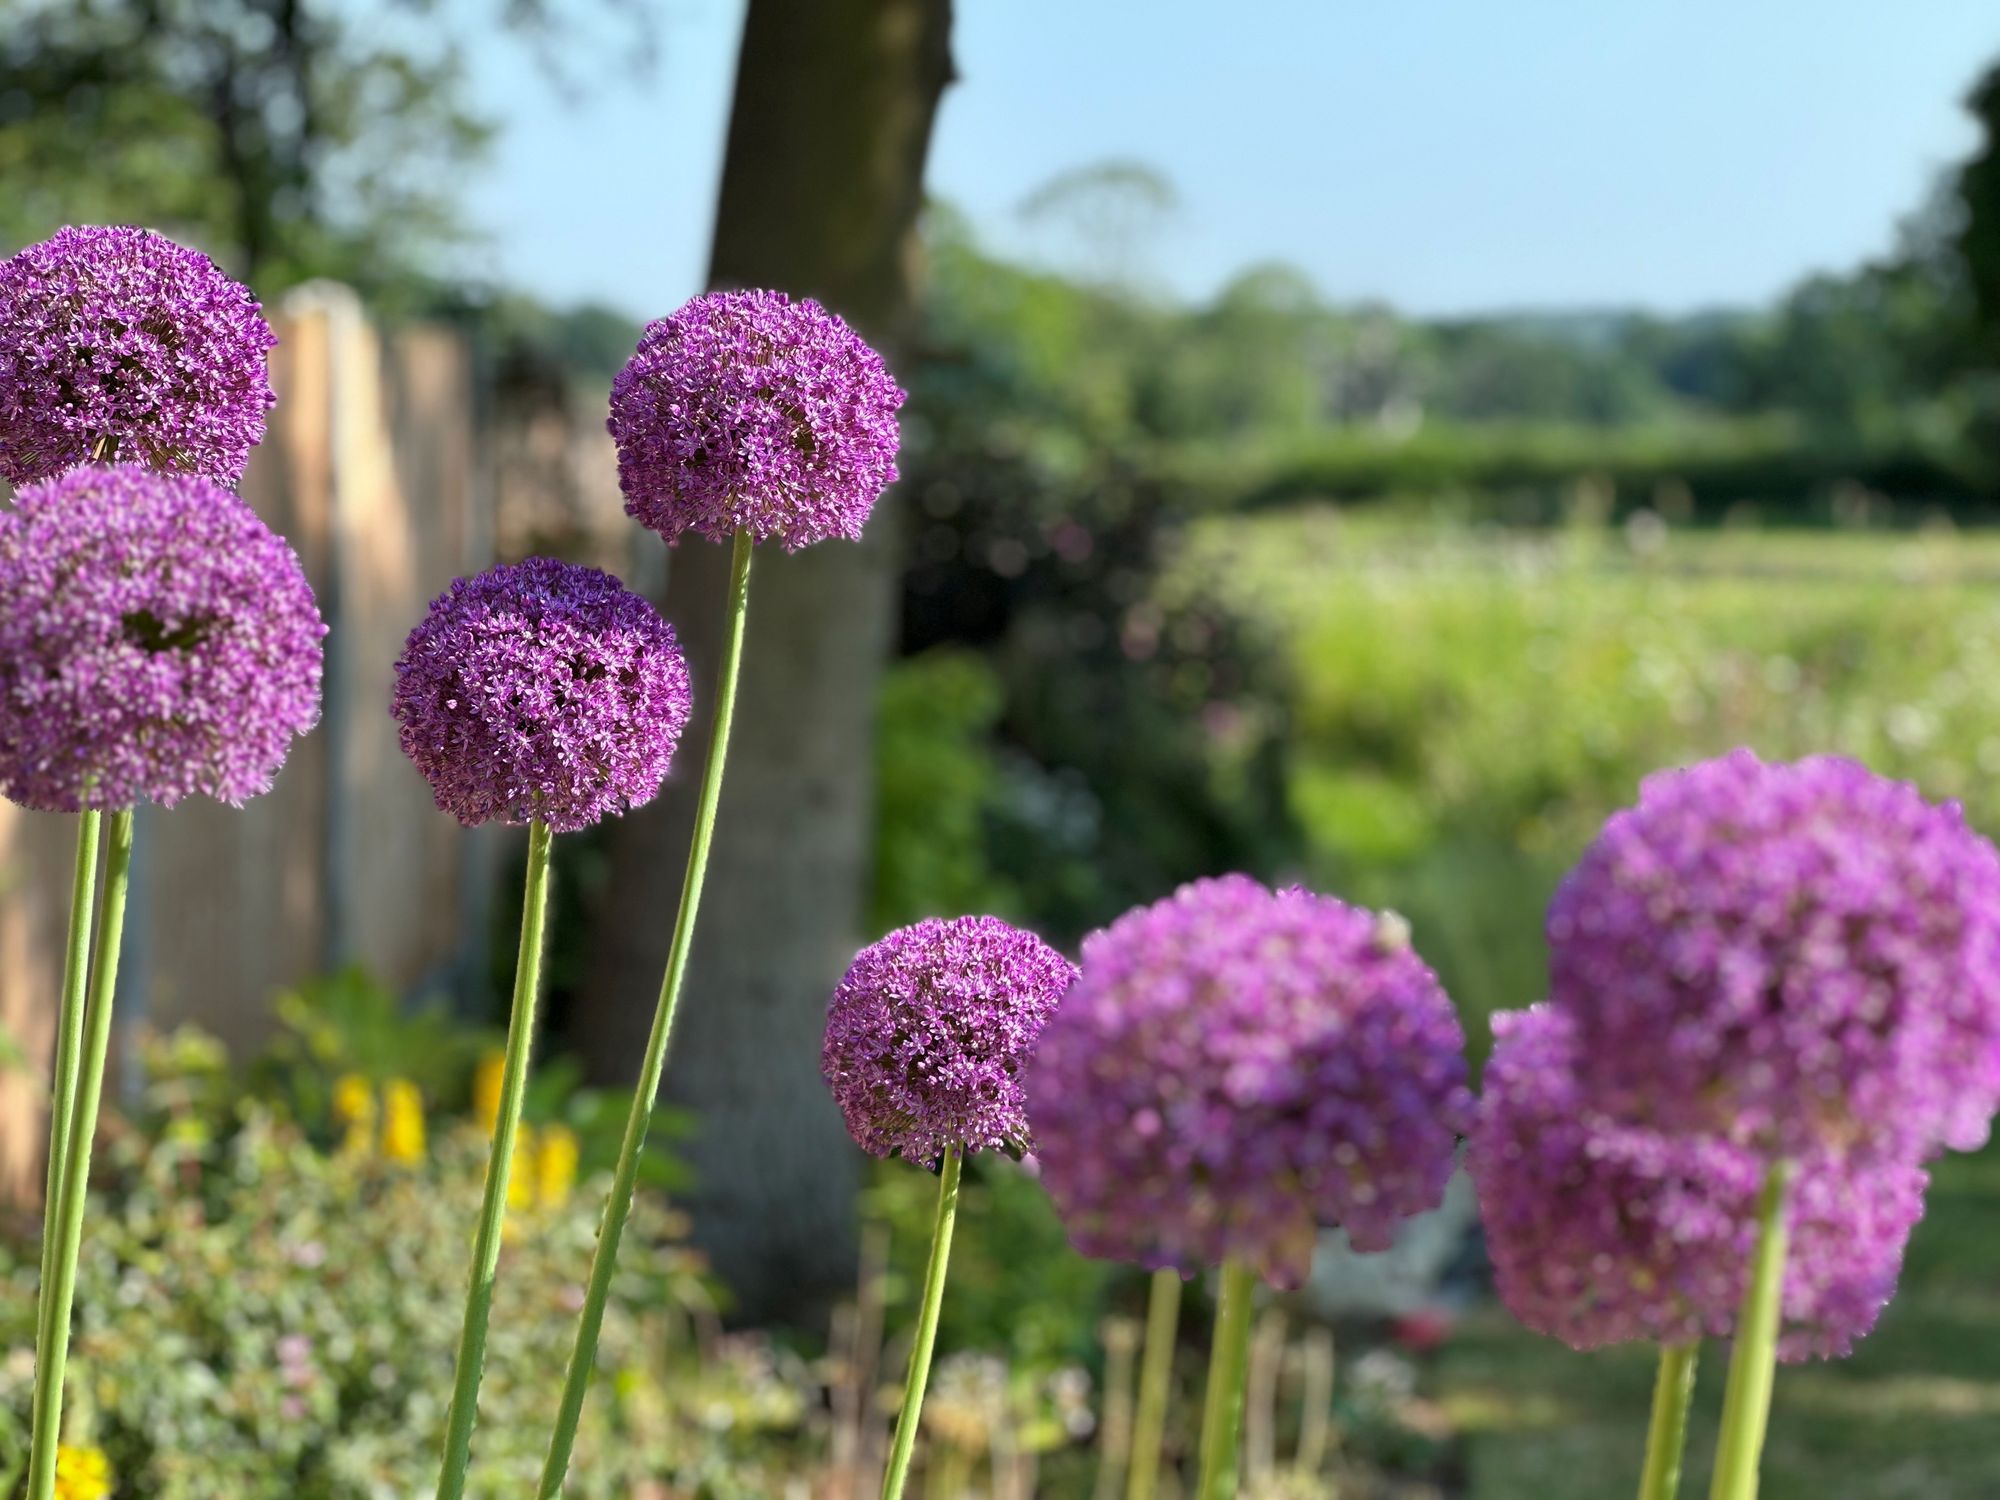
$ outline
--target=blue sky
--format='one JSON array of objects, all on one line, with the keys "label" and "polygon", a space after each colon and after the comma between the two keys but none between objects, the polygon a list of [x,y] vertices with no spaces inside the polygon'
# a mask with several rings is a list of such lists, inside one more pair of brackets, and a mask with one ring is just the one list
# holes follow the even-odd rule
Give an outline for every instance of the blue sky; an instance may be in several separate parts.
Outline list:
[{"label": "blue sky", "polygon": [[[1025,195],[1060,171],[1115,157],[1145,161],[1173,181],[1180,204],[1146,249],[1147,270],[1167,290],[1201,298],[1246,264],[1279,258],[1302,266],[1335,299],[1380,298],[1417,313],[1626,304],[1675,311],[1766,300],[1811,270],[1845,268],[1889,246],[1896,221],[1976,139],[1959,101],[1986,61],[2000,54],[2000,9],[1986,0],[1754,0],[1149,0],[959,0],[956,48],[962,79],[946,97],[932,159],[931,190],[965,208],[989,243],[1031,255],[1046,250],[1017,212]],[[699,288],[743,0],[659,0],[661,58],[642,81],[602,67],[586,100],[563,102],[512,43],[489,41],[472,58],[480,103],[505,123],[493,160],[469,192],[475,217],[492,235],[488,270],[558,303],[594,297],[642,316],[657,315]]]}]

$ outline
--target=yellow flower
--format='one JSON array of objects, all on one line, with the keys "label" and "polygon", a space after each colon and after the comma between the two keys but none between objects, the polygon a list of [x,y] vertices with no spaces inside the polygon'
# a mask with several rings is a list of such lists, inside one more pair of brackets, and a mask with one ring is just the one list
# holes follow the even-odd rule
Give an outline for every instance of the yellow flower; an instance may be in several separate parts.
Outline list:
[{"label": "yellow flower", "polygon": [[576,1179],[579,1155],[579,1143],[575,1133],[566,1126],[556,1124],[543,1127],[539,1137],[539,1150],[535,1158],[538,1199],[544,1208],[560,1207],[568,1201]]},{"label": "yellow flower", "polygon": [[534,1129],[524,1122],[517,1127],[515,1157],[508,1185],[508,1205],[511,1210],[524,1210],[532,1207],[535,1199],[536,1183],[529,1165],[535,1160],[536,1136]]},{"label": "yellow flower", "polygon": [[351,1155],[366,1155],[372,1152],[377,1114],[376,1100],[371,1083],[362,1075],[350,1073],[338,1079],[333,1089],[332,1109],[335,1120],[347,1127],[341,1151]]},{"label": "yellow flower", "polygon": [[112,1476],[107,1456],[98,1448],[59,1445],[57,1451],[55,1482],[56,1500],[106,1500],[112,1493]]},{"label": "yellow flower", "polygon": [[500,1107],[505,1061],[504,1052],[490,1051],[481,1058],[474,1075],[472,1105],[474,1118],[482,1131],[490,1138],[496,1128]]},{"label": "yellow flower", "polygon": [[425,1154],[426,1140],[422,1096],[416,1085],[407,1079],[393,1078],[383,1084],[384,1121],[382,1135],[382,1152],[387,1159],[401,1163],[413,1163],[421,1160]]}]

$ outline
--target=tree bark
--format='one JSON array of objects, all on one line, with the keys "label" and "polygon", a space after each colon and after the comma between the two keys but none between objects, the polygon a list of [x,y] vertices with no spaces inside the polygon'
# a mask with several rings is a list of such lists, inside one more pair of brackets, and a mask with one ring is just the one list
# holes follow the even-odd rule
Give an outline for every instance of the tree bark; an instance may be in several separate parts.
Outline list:
[{"label": "tree bark", "polygon": [[[689,1203],[695,1233],[746,1321],[813,1318],[853,1281],[861,1163],[819,1078],[818,1053],[828,996],[857,944],[871,848],[874,690],[893,635],[894,492],[878,506],[861,545],[827,542],[794,555],[760,547],[752,577],[746,661],[705,896],[663,1097],[696,1113],[698,1135],[683,1148],[699,1177]],[[764,286],[819,298],[894,359],[911,328],[923,171],[939,97],[951,77],[949,0],[751,0],[742,42],[710,270],[712,286]],[[631,1077],[654,1004],[693,807],[692,774],[680,770],[656,805],[624,819],[609,835],[610,876],[593,940],[594,970],[575,1029],[594,1076]],[[713,680],[729,549],[688,541],[670,559],[667,607],[689,654],[700,700]],[[705,702],[683,741],[688,765],[707,738]]]}]

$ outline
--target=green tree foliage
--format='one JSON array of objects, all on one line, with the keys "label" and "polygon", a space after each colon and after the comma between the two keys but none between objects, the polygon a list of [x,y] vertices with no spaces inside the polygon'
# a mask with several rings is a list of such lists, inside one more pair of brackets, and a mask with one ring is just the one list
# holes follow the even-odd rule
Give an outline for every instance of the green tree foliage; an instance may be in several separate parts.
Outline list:
[{"label": "green tree foliage", "polygon": [[1966,106],[1982,131],[1982,142],[1957,172],[1955,188],[1960,211],[1954,239],[1956,254],[1963,268],[1989,360],[1993,354],[1995,334],[2000,332],[2000,64],[1995,64],[1982,76],[1967,98]]},{"label": "green tree foliage", "polygon": [[0,54],[0,167],[12,189],[0,207],[0,237],[19,244],[68,221],[143,222],[200,242],[263,289],[281,288],[313,274],[337,275],[375,291],[429,267],[426,258],[458,231],[451,186],[486,140],[487,128],[465,104],[462,61],[450,40],[344,7],[304,0],[17,0]]},{"label": "green tree foliage", "polygon": [[[0,56],[0,246],[30,242],[66,222],[138,222],[199,243],[266,294],[316,275],[334,276],[381,298],[408,295],[441,270],[440,255],[464,237],[456,190],[492,134],[467,97],[462,35],[443,0],[349,4],[334,0],[5,0]],[[604,10],[623,15],[640,44],[625,49],[643,58],[647,31],[644,0],[598,0],[594,6],[557,6],[553,0],[494,0],[492,11],[455,13],[464,26],[497,21],[549,56]]]}]

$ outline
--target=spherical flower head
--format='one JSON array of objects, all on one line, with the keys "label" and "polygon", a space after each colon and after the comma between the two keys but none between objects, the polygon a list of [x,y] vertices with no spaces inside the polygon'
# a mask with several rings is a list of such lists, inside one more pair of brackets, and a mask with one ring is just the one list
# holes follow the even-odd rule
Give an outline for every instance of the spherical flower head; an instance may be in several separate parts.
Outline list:
[{"label": "spherical flower head", "polygon": [[[1566,1012],[1544,1006],[1494,1019],[1498,1045],[1486,1068],[1483,1097],[1468,1154],[1500,1295],[1523,1325],[1582,1350],[1628,1341],[1675,1343],[1732,1336],[1757,1237],[1756,1215],[1766,1164],[1757,1153],[1719,1136],[1670,1135],[1613,1120],[1593,1110],[1577,1080],[1577,1031]],[[1894,1291],[1905,1247],[1923,1208],[1926,1172],[1906,1159],[1847,1157],[1823,1147],[1800,1159],[1792,1187],[1779,1354],[1786,1359],[1842,1356],[1871,1329]]]},{"label": "spherical flower head", "polygon": [[856,1143],[873,1155],[933,1164],[954,1146],[1023,1152],[1031,1148],[1020,1073],[1045,1025],[1075,978],[1075,967],[1038,937],[991,916],[924,920],[891,933],[859,953],[831,997],[822,1055],[822,1071]]},{"label": "spherical flower head", "polygon": [[690,530],[718,542],[746,530],[758,541],[779,540],[789,551],[832,537],[857,539],[878,496],[896,478],[897,412],[905,398],[880,357],[839,318],[816,303],[769,290],[707,293],[646,328],[635,354],[613,382],[608,428],[616,443],[628,513],[671,542]]},{"label": "spherical flower head", "polygon": [[1243,875],[1187,885],[1167,900],[1133,911],[1085,941],[1080,979],[1042,1039],[1027,1085],[1042,1177],[1075,1245],[1085,1253],[1188,1271],[1239,1257],[1279,1286],[1303,1282],[1320,1228],[1342,1226],[1360,1250],[1386,1249],[1400,1220],[1438,1205],[1452,1168],[1455,1138],[1468,1106],[1462,1031],[1439,981],[1410,949],[1406,924],[1300,889],[1274,893]]},{"label": "spherical flower head", "polygon": [[544,822],[555,833],[576,831],[650,800],[660,787],[690,711],[690,685],[686,663],[672,629],[647,602],[602,570],[533,557],[454,582],[412,632],[398,661],[391,708],[403,750],[431,784],[436,804],[464,824]]},{"label": "spherical flower head", "polygon": [[237,496],[207,479],[120,466],[87,466],[18,492],[12,512],[0,512],[0,795],[30,808],[52,811],[128,808],[145,799],[169,806],[195,792],[235,805],[268,790],[293,741],[317,723],[325,630],[297,556]]},{"label": "spherical flower head", "polygon": [[113,456],[165,471],[199,474],[232,486],[239,480],[274,400],[265,360],[277,339],[247,288],[222,273],[206,256],[140,227],[70,227],[0,263],[0,476],[17,485],[48,478],[86,461]]},{"label": "spherical flower head", "polygon": [[2000,1089],[2000,854],[1967,827],[1957,805],[1930,805],[1915,790],[1836,757],[1769,765],[1740,750],[1723,758],[1647,779],[1637,806],[1614,815],[1558,891],[1548,915],[1553,1000],[1576,1017],[1590,1095],[1606,1112],[1672,1132],[1725,1133],[1772,1153],[1799,1155],[1821,1144],[1918,1156],[1940,1144],[1969,1148],[1984,1140]]}]

